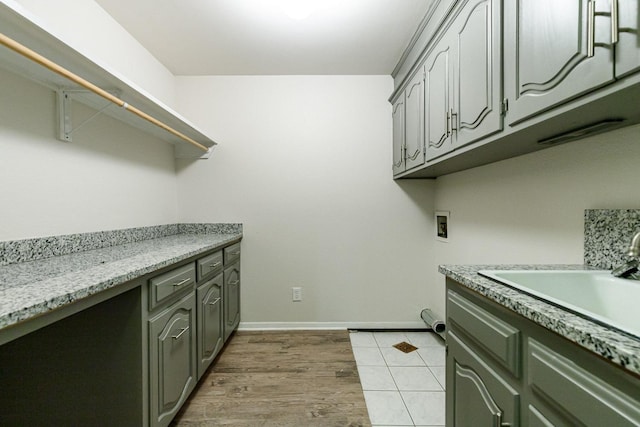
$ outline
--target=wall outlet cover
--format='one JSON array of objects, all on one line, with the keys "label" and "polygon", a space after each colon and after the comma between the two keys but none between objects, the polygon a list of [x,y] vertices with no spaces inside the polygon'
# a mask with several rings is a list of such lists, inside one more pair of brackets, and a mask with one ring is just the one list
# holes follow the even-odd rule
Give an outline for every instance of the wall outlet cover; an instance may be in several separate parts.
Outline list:
[{"label": "wall outlet cover", "polygon": [[292,301],[294,302],[298,302],[302,301],[302,288],[300,287],[292,287]]}]

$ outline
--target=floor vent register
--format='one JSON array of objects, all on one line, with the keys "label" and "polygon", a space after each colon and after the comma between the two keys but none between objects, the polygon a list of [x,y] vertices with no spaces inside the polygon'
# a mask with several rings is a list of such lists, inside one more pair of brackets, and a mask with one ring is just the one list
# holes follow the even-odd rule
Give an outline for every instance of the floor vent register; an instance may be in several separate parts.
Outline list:
[{"label": "floor vent register", "polygon": [[397,344],[393,345],[393,347],[405,353],[410,353],[418,349],[414,346],[404,341]]}]

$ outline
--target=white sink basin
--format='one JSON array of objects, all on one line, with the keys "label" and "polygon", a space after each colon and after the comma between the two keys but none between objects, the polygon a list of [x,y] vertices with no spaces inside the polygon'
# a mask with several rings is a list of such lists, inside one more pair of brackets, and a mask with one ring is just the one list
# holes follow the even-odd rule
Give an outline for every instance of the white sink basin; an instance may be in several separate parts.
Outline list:
[{"label": "white sink basin", "polygon": [[591,271],[585,270],[573,271],[539,270],[481,270],[480,274],[539,298],[550,302],[636,336],[640,338],[640,281],[617,278],[611,275],[609,271]]}]

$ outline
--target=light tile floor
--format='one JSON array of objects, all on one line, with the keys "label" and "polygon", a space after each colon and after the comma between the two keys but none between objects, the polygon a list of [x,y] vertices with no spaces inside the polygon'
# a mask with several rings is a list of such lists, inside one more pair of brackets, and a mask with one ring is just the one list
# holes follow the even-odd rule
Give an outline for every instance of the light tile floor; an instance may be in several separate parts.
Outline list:
[{"label": "light tile floor", "polygon": [[[443,340],[432,332],[371,332],[351,331],[350,338],[371,422],[374,427],[399,426],[417,426],[422,427],[445,426],[445,348]],[[404,341],[413,345],[419,349],[407,354],[392,346]]]}]

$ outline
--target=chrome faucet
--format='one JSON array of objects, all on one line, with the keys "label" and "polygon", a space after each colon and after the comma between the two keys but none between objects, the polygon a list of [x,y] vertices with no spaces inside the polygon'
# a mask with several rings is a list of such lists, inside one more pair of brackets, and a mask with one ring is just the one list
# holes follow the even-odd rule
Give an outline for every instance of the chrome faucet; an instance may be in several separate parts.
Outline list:
[{"label": "chrome faucet", "polygon": [[610,273],[616,277],[640,279],[640,275],[637,274],[640,267],[640,232],[637,232],[633,237],[625,255],[632,258],[632,259],[619,266]]},{"label": "chrome faucet", "polygon": [[631,257],[638,258],[640,257],[640,232],[639,232],[635,234],[627,251],[627,255]]}]

